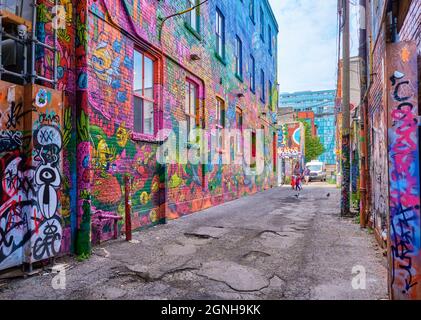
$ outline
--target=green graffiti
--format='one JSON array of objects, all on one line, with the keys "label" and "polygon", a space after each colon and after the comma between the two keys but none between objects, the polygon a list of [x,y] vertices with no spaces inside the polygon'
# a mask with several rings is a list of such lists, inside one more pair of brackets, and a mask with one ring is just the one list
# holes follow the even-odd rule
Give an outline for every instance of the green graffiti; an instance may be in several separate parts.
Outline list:
[{"label": "green graffiti", "polygon": [[79,141],[88,141],[90,140],[89,129],[89,117],[85,114],[86,113],[82,110],[79,118],[77,122],[78,140]]},{"label": "green graffiti", "polygon": [[175,173],[170,179],[169,184],[170,188],[176,188],[180,186],[183,182],[183,180],[179,177],[177,173]]},{"label": "green graffiti", "polygon": [[83,212],[82,219],[76,241],[76,253],[80,256],[84,255],[88,257],[91,253],[91,206],[88,200],[84,200],[82,207]]}]

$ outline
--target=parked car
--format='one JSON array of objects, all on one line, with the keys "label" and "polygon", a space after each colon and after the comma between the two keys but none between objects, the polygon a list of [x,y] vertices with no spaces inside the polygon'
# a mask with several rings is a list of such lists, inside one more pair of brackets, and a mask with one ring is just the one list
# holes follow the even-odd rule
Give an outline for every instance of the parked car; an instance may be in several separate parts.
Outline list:
[{"label": "parked car", "polygon": [[323,162],[313,160],[305,165],[307,166],[305,167],[309,168],[310,172],[310,181],[318,180],[326,182],[325,181],[327,180],[326,167],[325,163]]}]

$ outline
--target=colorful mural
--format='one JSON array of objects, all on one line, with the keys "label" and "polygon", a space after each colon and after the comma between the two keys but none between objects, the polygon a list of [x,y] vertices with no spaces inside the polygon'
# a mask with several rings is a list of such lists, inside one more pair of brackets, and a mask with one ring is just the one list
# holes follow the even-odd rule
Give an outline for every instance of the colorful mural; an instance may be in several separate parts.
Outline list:
[{"label": "colorful mural", "polygon": [[[61,205],[63,130],[63,101],[60,92],[43,87],[29,85],[25,87],[14,85],[4,82],[0,82],[0,124],[1,130],[0,151],[0,197],[1,201],[0,212],[0,270],[26,262],[30,263],[52,257],[67,249],[66,245],[69,241],[69,236],[64,230],[64,225],[61,212]],[[31,101],[23,101],[24,96],[30,97]]]},{"label": "colorful mural", "polygon": [[421,299],[421,237],[419,167],[418,124],[418,101],[417,48],[415,42],[401,42],[400,44],[388,44],[388,91],[389,107],[388,112],[389,124],[388,133],[390,197],[390,232],[389,251],[392,268],[391,273],[392,298],[397,299]]},{"label": "colorful mural", "polygon": [[[272,187],[276,180],[273,167],[274,107],[277,103],[276,78],[277,48],[275,31],[272,35],[272,52],[260,38],[258,29],[246,15],[235,24],[231,16],[247,4],[233,0],[224,2],[210,1],[200,9],[200,31],[196,35],[186,26],[185,19],[169,19],[160,27],[161,18],[185,10],[185,2],[138,0],[133,1],[85,0],[58,0],[65,12],[64,27],[57,30],[57,92],[64,93],[60,103],[53,106],[51,99],[56,93],[47,87],[33,87],[34,110],[30,111],[33,127],[24,129],[22,119],[23,105],[9,103],[7,91],[3,92],[1,113],[2,129],[0,138],[1,170],[14,177],[4,182],[1,191],[2,203],[2,236],[15,228],[9,223],[23,210],[25,219],[14,225],[27,224],[29,232],[2,241],[0,268],[22,262],[22,248],[27,242],[35,249],[27,261],[35,261],[62,253],[73,252],[83,257],[90,256],[92,243],[101,240],[101,234],[91,235],[102,212],[117,218],[120,233],[125,231],[125,198],[124,177],[129,175],[131,183],[131,226],[133,230],[160,223]],[[183,133],[182,124],[185,119],[186,82],[194,83],[197,88],[197,126],[211,132],[218,124],[216,97],[224,101],[225,129],[237,128],[239,111],[242,118],[242,129],[264,129],[264,145],[263,150],[264,172],[260,175],[246,175],[242,164],[226,165],[222,161],[227,153],[233,158],[243,152],[230,140],[226,151],[215,154],[218,161],[201,164],[161,164],[157,162],[157,151],[164,141],[157,137],[160,129],[171,129],[176,135]],[[153,62],[152,90],[153,116],[152,135],[136,131],[134,76],[134,50],[147,56]],[[244,44],[242,77],[236,77],[234,67],[234,44],[226,41],[225,56],[219,59],[215,56],[215,42],[202,39],[214,39],[216,6],[226,15],[226,36],[239,35]],[[37,36],[40,41],[53,46],[53,3],[48,0],[40,0],[37,9]],[[39,74],[48,78],[54,75],[54,56],[50,51],[36,46],[36,67]],[[252,93],[248,85],[251,74],[249,55],[255,56],[257,76],[263,69],[266,76],[265,101],[261,101],[261,88]],[[278,29],[267,1],[260,2],[273,31]],[[212,134],[207,133],[199,147],[210,151]],[[16,99],[22,99],[23,89],[17,88]],[[21,210],[15,203],[25,203],[29,206]],[[179,140],[178,147],[185,147],[185,141]],[[192,54],[199,56],[199,60],[191,59]]]}]

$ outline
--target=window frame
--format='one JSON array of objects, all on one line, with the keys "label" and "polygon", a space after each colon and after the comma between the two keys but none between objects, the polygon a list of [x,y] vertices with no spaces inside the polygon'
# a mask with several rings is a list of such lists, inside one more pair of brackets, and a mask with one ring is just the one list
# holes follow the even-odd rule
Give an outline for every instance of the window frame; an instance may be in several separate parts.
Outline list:
[{"label": "window frame", "polygon": [[[200,7],[199,5],[196,9],[189,11],[186,16],[186,22],[188,26],[191,30],[197,34],[200,34]],[[198,5],[200,0],[186,0],[188,5],[188,9]],[[192,12],[195,12],[195,26],[192,25]]]},{"label": "window frame", "polygon": [[265,77],[265,73],[263,69],[261,69],[261,95],[260,99],[264,104],[266,101],[266,92]]},{"label": "window frame", "polygon": [[[225,17],[221,10],[217,7],[216,8],[216,17],[215,26],[216,46],[216,53],[221,59],[225,59],[225,43],[226,39],[225,34]],[[220,43],[221,40],[221,45]]]},{"label": "window frame", "polygon": [[216,148],[218,152],[222,153],[224,149],[224,134],[223,130],[225,129],[226,121],[226,117],[225,102],[222,98],[217,96],[216,99],[216,122],[217,146]]},{"label": "window frame", "polygon": [[240,107],[236,107],[236,126],[237,132],[236,147],[236,151],[237,155],[241,155],[243,154],[244,144],[243,136],[244,118],[243,111]]},{"label": "window frame", "polygon": [[255,0],[248,0],[250,1],[249,8],[249,16],[252,22],[255,23]]},{"label": "window frame", "polygon": [[[133,68],[133,78],[132,82],[133,98],[133,116],[135,119],[135,99],[137,98],[142,100],[142,109],[140,117],[141,119],[141,131],[137,130],[136,125],[134,120],[133,125],[133,132],[137,135],[148,137],[154,137],[156,133],[156,108],[158,103],[156,95],[156,84],[157,60],[154,56],[143,50],[139,48],[135,48],[134,51],[142,55],[142,95],[135,92],[135,76],[134,74],[135,68]],[[151,75],[153,88],[152,91],[152,99],[144,94],[145,92],[145,57],[152,61],[152,73]],[[145,132],[145,118],[144,114],[145,110],[144,105],[144,101],[148,102],[153,104],[152,121],[152,133]],[[136,59],[134,58],[135,52],[132,59]],[[133,65],[136,63],[133,61]]]},{"label": "window frame", "polygon": [[[185,81],[186,86],[185,91],[185,97],[184,112],[187,122],[187,130],[186,135],[187,143],[198,143],[198,137],[196,137],[196,141],[192,141],[189,136],[191,131],[199,127],[200,127],[200,112],[199,89],[199,85],[194,81],[187,77]],[[191,89],[193,88],[195,94],[194,101],[195,105],[194,106],[194,110],[192,110],[191,101]],[[190,128],[190,122],[193,117],[194,119],[194,128]],[[187,104],[186,106],[187,98],[187,94],[188,96],[189,105],[189,109],[187,112]],[[190,112],[194,111],[194,113]]]},{"label": "window frame", "polygon": [[243,77],[243,53],[242,42],[239,36],[237,35],[236,35],[235,54],[234,52],[235,62],[235,72],[238,79],[239,77],[241,81]]},{"label": "window frame", "polygon": [[265,42],[265,21],[264,12],[262,7],[260,7],[260,36],[263,42]]},{"label": "window frame", "polygon": [[256,70],[255,59],[253,55],[251,54],[250,53],[250,58],[251,64],[250,69],[250,88],[251,92],[255,93],[256,89]]}]

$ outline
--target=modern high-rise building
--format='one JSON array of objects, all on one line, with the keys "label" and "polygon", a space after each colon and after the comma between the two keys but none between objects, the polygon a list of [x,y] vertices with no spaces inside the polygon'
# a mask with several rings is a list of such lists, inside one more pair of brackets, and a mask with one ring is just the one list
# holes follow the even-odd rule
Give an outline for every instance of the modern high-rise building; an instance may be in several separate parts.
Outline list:
[{"label": "modern high-rise building", "polygon": [[298,113],[311,112],[314,114],[314,121],[315,133],[319,136],[321,141],[325,148],[325,152],[319,157],[319,160],[324,162],[328,165],[332,165],[336,164],[335,143],[335,111],[334,113],[336,92],[335,90],[327,90],[323,91],[309,91],[290,93],[284,93],[280,94],[279,102],[282,109],[288,107],[294,109],[298,117]]}]

